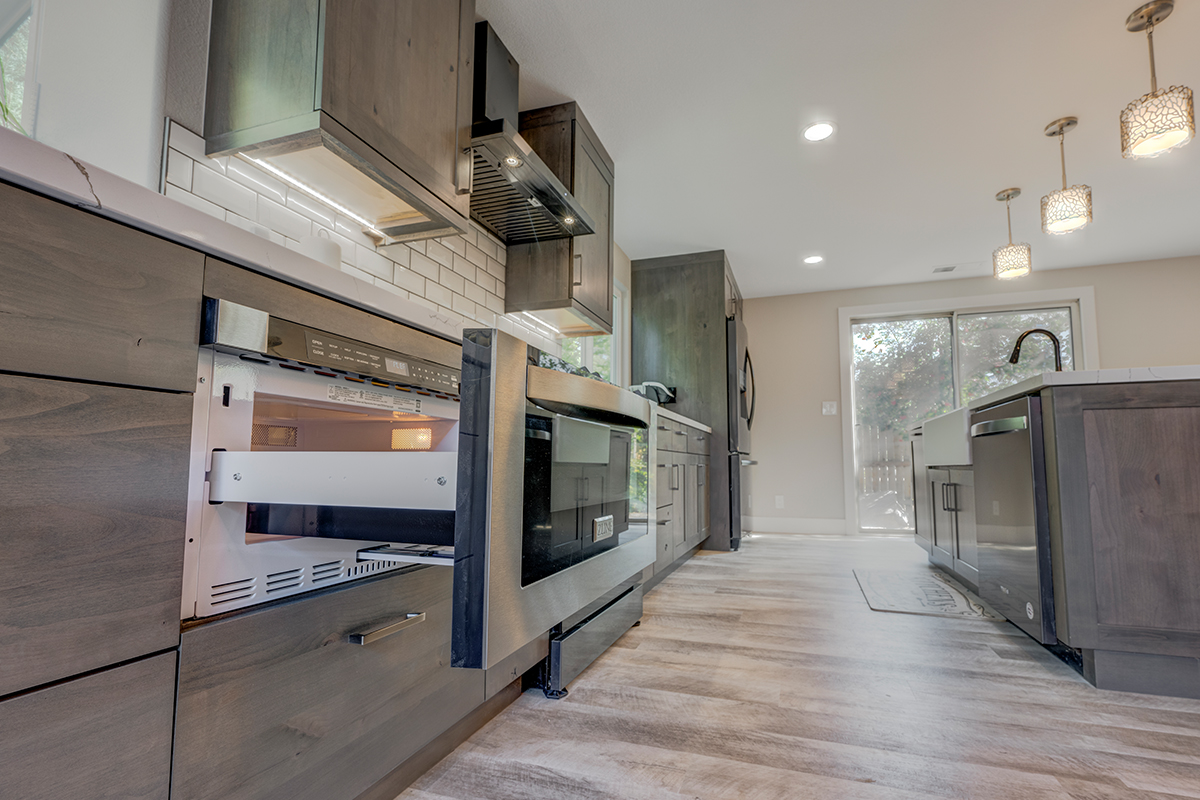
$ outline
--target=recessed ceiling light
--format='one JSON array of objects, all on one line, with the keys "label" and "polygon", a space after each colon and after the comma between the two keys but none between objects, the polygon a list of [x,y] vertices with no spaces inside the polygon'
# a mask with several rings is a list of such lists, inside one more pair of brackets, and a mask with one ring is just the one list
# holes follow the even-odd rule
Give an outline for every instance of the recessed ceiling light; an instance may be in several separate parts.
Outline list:
[{"label": "recessed ceiling light", "polygon": [[813,265],[821,263],[824,261],[823,257],[814,255],[804,258],[804,263],[809,265]]},{"label": "recessed ceiling light", "polygon": [[833,134],[835,129],[833,124],[829,122],[819,122],[808,126],[803,130],[803,135],[806,140],[814,142],[824,140],[828,138]]}]

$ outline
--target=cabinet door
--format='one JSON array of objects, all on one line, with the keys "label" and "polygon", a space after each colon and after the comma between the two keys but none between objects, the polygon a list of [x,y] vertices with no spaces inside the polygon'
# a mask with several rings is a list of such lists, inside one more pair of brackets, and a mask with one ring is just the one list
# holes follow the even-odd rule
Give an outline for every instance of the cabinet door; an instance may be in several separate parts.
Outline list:
[{"label": "cabinet door", "polygon": [[65,798],[167,798],[169,786],[177,653],[173,651],[31,692],[0,702],[0,792],[3,797],[24,800],[61,800]]},{"label": "cabinet door", "polygon": [[930,494],[932,510],[931,519],[931,533],[932,537],[930,557],[932,561],[953,570],[955,546],[955,516],[950,495],[952,490],[948,469],[927,469],[928,481],[926,487]]},{"label": "cabinet door", "polygon": [[923,439],[919,436],[914,436],[911,442],[914,496],[914,508],[915,542],[928,553],[931,549],[933,536],[932,532],[933,494],[931,490],[929,478],[923,455]]},{"label": "cabinet door", "polygon": [[674,561],[674,530],[673,507],[665,506],[657,509],[657,528],[655,573],[664,569]]},{"label": "cabinet door", "polygon": [[595,224],[595,233],[572,238],[572,297],[608,324],[612,325],[612,290],[613,246],[610,220],[612,205],[612,184],[585,137],[577,129],[575,140],[575,177],[573,193]]},{"label": "cabinet door", "polygon": [[[452,569],[426,566],[204,624],[182,634],[172,799],[349,800],[356,797],[484,701],[484,671],[450,668]],[[377,631],[423,611],[425,620],[364,645],[349,642],[349,634]]]},{"label": "cabinet door", "polygon": [[4,184],[0,184],[0,342],[0,370],[193,392],[202,297],[203,255],[97,216]]},{"label": "cabinet door", "polygon": [[328,0],[324,5],[324,61],[320,108],[443,200],[453,202],[460,188],[469,189],[469,178],[460,173],[466,142],[460,140],[469,125],[472,80],[474,0],[394,0],[384,3],[361,0]]},{"label": "cabinet door", "polygon": [[6,375],[0,375],[0,696],[178,645],[192,396]]},{"label": "cabinet door", "polygon": [[673,461],[669,452],[657,451],[657,457],[655,477],[656,503],[658,507],[671,506],[674,499],[674,484],[673,480],[674,472]]},{"label": "cabinet door", "polygon": [[976,525],[973,470],[950,470],[952,504],[955,511],[955,553],[954,572],[971,583],[978,585],[977,532]]}]

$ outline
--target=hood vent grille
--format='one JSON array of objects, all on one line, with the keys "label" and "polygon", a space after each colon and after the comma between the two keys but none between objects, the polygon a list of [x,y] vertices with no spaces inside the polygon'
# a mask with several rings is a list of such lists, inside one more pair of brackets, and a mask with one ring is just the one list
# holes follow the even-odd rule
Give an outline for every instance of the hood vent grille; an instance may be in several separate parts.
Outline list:
[{"label": "hood vent grille", "polygon": [[[594,232],[591,219],[566,190],[547,185],[547,181],[541,180],[542,186],[536,186],[538,176],[525,176],[524,180],[517,174],[511,180],[498,165],[500,161],[492,148],[485,144],[475,148],[471,200],[471,216],[507,244],[514,244],[563,238]],[[532,166],[527,156],[522,167],[508,172],[525,171],[534,172],[539,164],[548,173],[548,168],[538,158],[538,165]],[[563,221],[569,217],[575,223],[568,225]],[[533,160],[538,157],[530,151]]]}]

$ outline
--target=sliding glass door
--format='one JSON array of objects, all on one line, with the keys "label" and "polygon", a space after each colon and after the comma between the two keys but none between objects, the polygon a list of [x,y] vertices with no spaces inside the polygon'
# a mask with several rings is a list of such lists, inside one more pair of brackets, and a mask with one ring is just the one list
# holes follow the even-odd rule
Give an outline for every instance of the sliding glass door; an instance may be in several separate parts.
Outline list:
[{"label": "sliding glass door", "polygon": [[910,530],[914,529],[910,427],[1031,376],[1054,370],[1053,346],[1046,336],[1032,335],[1023,343],[1018,365],[1008,363],[1013,346],[1020,333],[1031,328],[1045,328],[1060,338],[1064,369],[1075,369],[1072,307],[1009,309],[980,312],[950,312],[936,315],[854,321],[851,326],[852,356],[853,437],[857,512],[861,530]]}]

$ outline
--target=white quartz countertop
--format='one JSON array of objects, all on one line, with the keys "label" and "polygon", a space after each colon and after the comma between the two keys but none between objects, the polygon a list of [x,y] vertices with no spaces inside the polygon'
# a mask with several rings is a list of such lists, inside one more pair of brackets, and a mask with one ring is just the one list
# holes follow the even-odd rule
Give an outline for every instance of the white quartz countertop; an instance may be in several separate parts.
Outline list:
[{"label": "white quartz countertop", "polygon": [[1051,372],[1035,376],[972,401],[968,408],[974,410],[1040,391],[1044,388],[1058,386],[1200,380],[1200,366],[1171,366]]},{"label": "white quartz countertop", "polygon": [[660,406],[656,408],[656,413],[660,416],[685,424],[711,434],[712,428],[668,409]]},{"label": "white quartz countertop", "polygon": [[0,179],[230,262],[285,281],[457,342],[461,341],[463,326],[425,307],[198,210],[0,126]]}]

